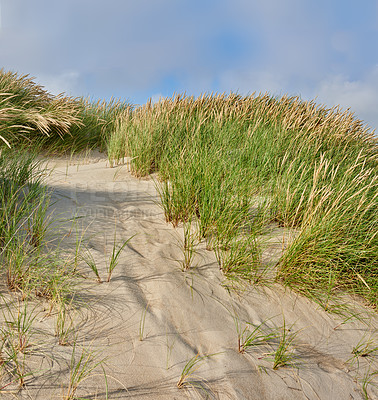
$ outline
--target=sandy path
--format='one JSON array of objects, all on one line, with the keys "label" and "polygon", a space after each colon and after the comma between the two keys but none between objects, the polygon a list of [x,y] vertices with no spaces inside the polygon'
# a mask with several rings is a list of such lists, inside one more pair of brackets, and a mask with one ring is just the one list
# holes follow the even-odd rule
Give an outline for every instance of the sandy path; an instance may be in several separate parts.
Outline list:
[{"label": "sandy path", "polygon": [[[298,296],[276,284],[266,287],[250,287],[243,290],[230,290],[216,263],[214,255],[200,246],[196,260],[197,268],[182,273],[178,262],[183,256],[179,246],[182,231],[165,223],[153,182],[149,180],[138,180],[131,176],[125,167],[109,168],[107,162],[100,155],[97,160],[66,167],[67,161],[57,162],[47,182],[53,190],[54,216],[60,219],[82,216],[77,221],[77,230],[84,233],[84,241],[97,263],[101,277],[106,278],[106,265],[111,253],[115,227],[118,243],[136,234],[124,250],[109,283],[96,284],[94,275],[85,264],[81,266],[93,280],[87,279],[87,288],[80,291],[81,298],[85,303],[77,317],[78,344],[97,352],[98,359],[107,358],[104,366],[108,379],[108,399],[183,399],[188,398],[231,399],[362,399],[362,384],[359,380],[366,372],[371,359],[361,357],[358,364],[346,361],[352,357],[351,351],[362,338],[377,334],[377,317],[366,312],[364,322],[351,320],[337,327],[343,319],[328,314],[307,299]],[[294,365],[272,370],[274,356],[268,355],[278,348],[279,338],[270,344],[251,347],[244,354],[238,353],[235,314],[239,320],[240,330],[252,323],[251,329],[265,321],[264,330],[282,332],[283,318],[291,333],[298,332],[294,340]],[[28,390],[29,397],[38,399],[61,398],[61,387],[67,375],[67,365],[72,348],[55,345],[50,346],[51,356],[45,359],[52,371],[47,381],[37,380]],[[78,394],[84,398],[106,399],[104,378],[100,371],[83,382]],[[197,354],[206,357],[192,376],[184,389],[178,389],[176,385],[185,363]],[[63,246],[74,248],[75,239],[73,234],[63,241]],[[372,398],[378,398],[378,390],[369,384],[368,392]],[[73,226],[67,222],[61,229],[66,233]],[[140,322],[144,320],[144,327],[140,341]]]}]

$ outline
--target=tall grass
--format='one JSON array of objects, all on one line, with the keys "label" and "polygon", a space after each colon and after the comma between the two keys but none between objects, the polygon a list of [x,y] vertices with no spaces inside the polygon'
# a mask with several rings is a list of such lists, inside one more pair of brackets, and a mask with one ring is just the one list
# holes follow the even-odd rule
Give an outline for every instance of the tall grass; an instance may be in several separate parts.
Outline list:
[{"label": "tall grass", "polygon": [[[15,73],[0,71],[0,277],[5,284],[0,294],[0,307],[9,311],[3,315],[5,321],[0,321],[0,376],[5,379],[0,388],[13,387],[18,383],[20,387],[27,387],[26,377],[32,375],[27,364],[28,347],[35,346],[29,341],[35,317],[28,307],[28,299],[42,298],[50,303],[49,313],[55,308],[57,312],[56,323],[56,334],[59,344],[66,345],[71,343],[75,335],[75,330],[72,313],[76,304],[77,261],[80,257],[81,237],[76,240],[75,254],[62,253],[57,238],[57,232],[53,230],[51,207],[51,192],[44,183],[46,173],[37,157],[42,149],[58,153],[78,151],[87,148],[104,146],[116,123],[118,117],[129,105],[123,102],[115,101],[93,103],[86,99],[51,95],[27,76],[19,76]],[[83,353],[71,376],[66,398],[73,398],[78,385],[87,376],[92,357],[84,357]],[[12,312],[11,304],[15,299],[24,301],[23,311]]]},{"label": "tall grass", "polygon": [[100,147],[104,149],[109,137],[115,129],[119,116],[132,107],[128,102],[112,99],[108,101],[92,101],[88,98],[74,98],[61,94],[56,96],[52,95],[41,86],[35,83],[31,77],[0,69],[0,141],[8,147],[22,145],[35,146],[37,142],[45,149],[58,153],[79,151],[87,148]]},{"label": "tall grass", "polygon": [[51,137],[57,136],[62,137],[69,133],[70,127],[76,124],[80,124],[76,103],[74,99],[61,95],[57,96],[53,96],[46,91],[41,86],[34,83],[32,78],[27,75],[21,76],[14,72],[6,72],[1,68],[0,73],[0,139],[9,146],[22,143],[34,144],[36,137],[40,138],[44,136]]},{"label": "tall grass", "polygon": [[[259,268],[259,236],[271,222],[301,232],[291,244],[278,265],[277,278],[297,290],[311,296],[321,297],[321,293],[337,292],[341,289],[361,294],[373,305],[377,305],[377,220],[377,142],[372,131],[352,114],[337,107],[329,108],[311,101],[303,101],[297,97],[273,97],[266,94],[253,95],[244,97],[232,93],[228,95],[204,95],[197,98],[181,96],[163,99],[154,104],[150,102],[124,115],[116,128],[116,145],[109,149],[109,157],[117,159],[127,156],[132,158],[131,168],[138,177],[157,171],[161,175],[157,184],[167,220],[175,225],[189,220],[194,215],[198,216],[201,236],[207,239],[216,252],[220,267],[226,273],[234,272],[248,278]],[[257,195],[262,201],[257,210],[253,207]]]},{"label": "tall grass", "polygon": [[50,249],[48,243],[49,220],[47,210],[50,203],[50,193],[43,184],[43,171],[31,152],[9,149],[2,149],[0,153],[0,256],[1,264],[0,273],[6,280],[9,290],[20,292],[25,299],[33,294],[53,301],[58,296],[63,297],[70,292],[70,281],[72,277],[67,266],[58,253],[58,250]]},{"label": "tall grass", "polygon": [[88,98],[79,97],[75,99],[75,105],[77,112],[79,123],[71,125],[68,136],[67,134],[60,141],[57,137],[50,139],[45,139],[45,148],[51,151],[58,153],[66,152],[71,153],[87,149],[99,148],[101,151],[105,151],[109,143],[119,121],[122,116],[129,111],[132,107],[128,102],[115,99],[108,101],[101,101],[103,100],[93,101]]},{"label": "tall grass", "polygon": [[[88,147],[106,147],[111,163],[116,163],[126,156],[131,157],[131,168],[135,175],[142,176],[158,171],[157,185],[167,221],[177,225],[195,219],[198,223],[199,239],[204,238],[215,252],[222,272],[251,279],[260,268],[261,243],[258,238],[273,224],[299,231],[278,264],[276,279],[309,296],[314,296],[327,308],[330,295],[343,290],[362,295],[373,305],[377,305],[378,226],[377,219],[377,141],[373,132],[350,112],[287,96],[275,97],[265,94],[243,96],[236,94],[205,94],[197,98],[178,95],[136,108],[123,101],[93,102],[87,99],[51,95],[30,78],[0,70],[0,140],[6,146],[35,143],[43,137],[43,145],[53,151],[76,151]],[[9,240],[20,227],[22,218],[27,218],[28,242],[37,247],[46,230],[42,203],[33,211],[33,201],[30,197],[26,213],[2,213],[0,243],[10,248]],[[16,195],[8,197],[3,209],[20,208]],[[23,197],[32,196],[34,189],[23,190]],[[12,256],[22,265],[23,256],[16,256]],[[21,169],[14,176],[23,176]]]}]

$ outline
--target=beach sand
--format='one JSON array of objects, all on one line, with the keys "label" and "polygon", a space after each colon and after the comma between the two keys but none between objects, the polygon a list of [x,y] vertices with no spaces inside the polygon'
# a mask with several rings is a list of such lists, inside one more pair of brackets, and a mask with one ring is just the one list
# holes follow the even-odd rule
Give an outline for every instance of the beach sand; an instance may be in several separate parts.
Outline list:
[{"label": "beach sand", "polygon": [[[228,281],[220,271],[213,252],[206,250],[205,244],[199,244],[192,269],[181,271],[183,229],[166,224],[153,179],[137,179],[130,174],[127,164],[111,168],[104,155],[97,153],[85,157],[49,159],[50,174],[46,182],[52,190],[53,204],[50,211],[63,251],[74,251],[77,234],[83,237],[83,243],[96,262],[101,277],[105,282],[116,231],[116,242],[120,244],[135,234],[123,250],[109,282],[97,283],[94,274],[84,262],[79,267],[86,279],[77,289],[75,318],[76,356],[80,356],[84,347],[98,360],[105,360],[79,386],[76,396],[87,399],[193,399],[303,399],[326,400],[363,399],[363,382],[365,377],[377,370],[378,357],[353,357],[352,350],[359,343],[374,340],[377,347],[378,320],[375,312],[355,303],[359,319],[327,313],[315,303],[276,283],[258,285]],[[56,315],[41,311],[36,320],[37,329],[31,340],[36,350],[27,357],[27,367],[33,374],[26,379],[27,387],[17,394],[3,394],[7,398],[61,399],[67,388],[73,345],[60,346],[54,334]],[[277,337],[269,342],[252,346],[243,353],[238,352],[238,333],[247,327],[251,333],[258,325],[265,334],[275,333]],[[284,323],[289,338],[293,337],[291,364],[273,370],[274,353],[279,347]],[[281,236],[271,242],[263,254],[264,261],[273,263],[282,254],[282,231]],[[202,358],[181,389],[176,386],[186,363],[197,355]],[[378,399],[377,377],[371,376],[372,381],[366,388],[371,399]]]}]

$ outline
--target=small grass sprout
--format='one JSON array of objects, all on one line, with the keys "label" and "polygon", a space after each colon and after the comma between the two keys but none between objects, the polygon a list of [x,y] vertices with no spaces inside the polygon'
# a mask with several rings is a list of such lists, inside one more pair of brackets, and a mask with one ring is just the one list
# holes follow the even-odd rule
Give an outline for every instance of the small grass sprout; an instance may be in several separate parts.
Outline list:
[{"label": "small grass sprout", "polygon": [[74,331],[73,320],[70,314],[72,307],[72,300],[70,304],[66,304],[66,299],[60,299],[57,305],[57,313],[55,327],[55,334],[58,339],[59,345],[64,346],[68,345],[70,342],[70,338],[74,336]]},{"label": "small grass sprout", "polygon": [[[226,308],[230,314],[234,321],[235,326],[237,333],[237,347],[239,353],[245,353],[249,348],[260,345],[267,344],[278,337],[278,333],[276,329],[271,329],[266,327],[267,322],[273,318],[270,318],[264,321],[257,325],[254,325],[249,322],[242,324],[238,315],[235,309],[233,309],[233,312]],[[269,330],[269,332],[265,331]]]},{"label": "small grass sprout", "polygon": [[174,346],[176,342],[176,337],[173,338],[173,340],[169,341],[168,334],[166,336],[166,345],[167,349],[166,356],[166,369],[167,371],[170,367],[169,366],[170,359],[172,352]]},{"label": "small grass sprout", "polygon": [[103,360],[97,361],[94,353],[88,349],[84,348],[81,349],[81,353],[78,353],[77,344],[74,340],[71,356],[69,368],[69,381],[65,392],[63,396],[63,400],[72,400],[76,399],[76,393],[79,386],[82,382],[89,378],[92,373],[96,368],[102,364]]},{"label": "small grass sprout", "polygon": [[9,374],[12,382],[18,382],[20,388],[25,386],[25,379],[30,373],[26,372],[26,356],[25,352],[20,352],[18,337],[13,330],[3,331],[2,329],[1,333],[2,337],[2,363],[5,367]]},{"label": "small grass sprout", "polygon": [[98,284],[99,283],[102,283],[102,280],[99,273],[97,266],[97,264],[91,252],[88,248],[86,248],[86,252],[81,257],[83,260],[90,268],[94,273],[97,279]]},{"label": "small grass sprout", "polygon": [[368,387],[369,385],[373,385],[376,387],[378,386],[372,382],[378,375],[378,371],[371,372],[370,368],[369,368],[360,381],[361,381],[363,395],[365,400],[372,400],[373,398],[374,397],[370,397],[368,391]]},{"label": "small grass sprout", "polygon": [[122,245],[117,247],[116,242],[116,234],[115,232],[112,251],[109,263],[108,268],[107,282],[110,282],[111,277],[114,270],[118,264],[120,255],[122,251],[130,241],[131,240],[136,236],[134,235],[132,236],[125,241],[124,241]]},{"label": "small grass sprout", "polygon": [[177,383],[177,387],[180,389],[184,387],[188,383],[188,379],[193,373],[199,369],[200,365],[204,362],[206,358],[210,357],[210,355],[201,356],[197,354],[189,360],[185,365],[183,369],[179,379]]},{"label": "small grass sprout", "polygon": [[359,366],[360,358],[364,358],[373,359],[378,356],[378,345],[377,341],[372,338],[373,337],[368,338],[365,336],[361,338],[361,339],[353,348],[351,352],[353,356],[346,362],[356,361],[358,366]]},{"label": "small grass sprout", "polygon": [[[8,316],[5,320],[6,325],[12,330],[15,335],[15,340],[13,344],[14,349],[20,353],[24,353],[30,344],[30,338],[32,334],[32,329],[33,323],[38,314],[35,311],[35,307],[31,312],[28,308],[28,302],[25,300],[23,308],[18,300],[17,314],[16,316],[13,310],[12,312],[11,306],[7,305],[8,312]],[[10,338],[14,335],[8,330],[7,332]]]},{"label": "small grass sprout", "polygon": [[[265,321],[258,325],[256,327],[249,323],[247,325],[238,337],[238,352],[243,353],[249,349],[249,348],[264,344],[268,344],[273,339],[277,338],[278,334],[276,330],[274,330],[268,333],[263,332],[263,326],[267,322]],[[252,331],[248,327],[253,327]]]},{"label": "small grass sprout", "polygon": [[183,259],[181,262],[182,270],[186,271],[192,267],[194,257],[196,253],[195,245],[198,241],[197,236],[193,231],[193,225],[192,218],[189,218],[189,220],[183,222],[183,241],[182,245]]},{"label": "small grass sprout", "polygon": [[360,357],[367,357],[372,356],[370,357],[377,356],[378,354],[378,344],[373,342],[374,341],[370,341],[363,343],[359,343],[358,345],[353,348],[352,353],[357,356]]},{"label": "small grass sprout", "polygon": [[274,356],[273,365],[273,369],[275,370],[281,367],[287,366],[288,365],[292,365],[292,361],[294,357],[294,353],[292,348],[293,342],[298,332],[292,334],[290,328],[286,328],[285,319],[283,325],[277,350],[272,353]]}]

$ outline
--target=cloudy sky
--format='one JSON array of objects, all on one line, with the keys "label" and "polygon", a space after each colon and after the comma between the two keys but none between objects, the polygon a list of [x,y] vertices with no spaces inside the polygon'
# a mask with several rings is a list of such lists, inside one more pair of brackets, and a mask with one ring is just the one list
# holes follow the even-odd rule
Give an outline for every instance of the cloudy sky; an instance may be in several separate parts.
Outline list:
[{"label": "cloudy sky", "polygon": [[198,95],[203,92],[238,92],[242,94],[267,91],[274,95],[291,94],[307,99],[317,98],[318,102],[331,106],[338,104],[345,108],[350,107],[357,116],[374,128],[378,128],[378,0],[104,0],[0,0],[0,67],[34,76],[38,82],[54,93],[64,92],[76,96],[89,96],[94,99],[116,97],[139,104],[151,97],[170,96],[176,92]]}]

